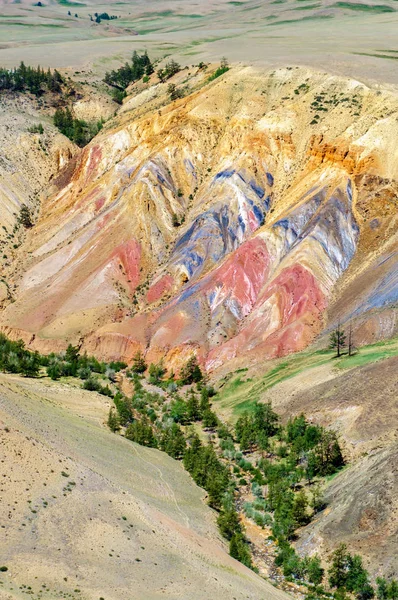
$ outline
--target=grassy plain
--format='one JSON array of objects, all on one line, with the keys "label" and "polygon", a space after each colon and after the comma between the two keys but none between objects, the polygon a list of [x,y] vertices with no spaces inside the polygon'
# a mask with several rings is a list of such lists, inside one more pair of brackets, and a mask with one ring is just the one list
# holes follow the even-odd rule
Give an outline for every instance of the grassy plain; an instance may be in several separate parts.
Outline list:
[{"label": "grassy plain", "polygon": [[[91,69],[100,76],[104,73],[103,58],[107,58],[107,66],[115,66],[130,56],[133,50],[147,49],[154,57],[161,58],[170,53],[183,64],[189,64],[194,60],[217,61],[224,55],[234,62],[248,62],[264,66],[282,66],[290,63],[321,68],[343,75],[354,76],[369,82],[375,81],[398,82],[398,76],[393,61],[387,61],[377,51],[380,38],[393,51],[397,49],[396,34],[398,15],[396,2],[389,0],[385,2],[315,2],[307,0],[289,0],[261,3],[257,0],[239,1],[216,0],[198,5],[194,0],[187,0],[182,4],[176,0],[170,0],[161,6],[154,0],[132,3],[123,1],[103,3],[62,1],[46,3],[39,7],[23,1],[16,3],[0,3],[0,64],[10,68],[22,60],[30,64],[54,67]],[[89,18],[96,12],[114,15],[117,19],[96,23]]]}]

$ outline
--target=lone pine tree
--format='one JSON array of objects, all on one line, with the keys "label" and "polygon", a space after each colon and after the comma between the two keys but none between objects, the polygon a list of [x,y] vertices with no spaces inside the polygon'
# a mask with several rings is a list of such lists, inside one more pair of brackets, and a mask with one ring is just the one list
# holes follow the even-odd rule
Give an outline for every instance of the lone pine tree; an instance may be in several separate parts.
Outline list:
[{"label": "lone pine tree", "polygon": [[346,344],[346,336],[344,330],[340,327],[339,323],[337,329],[333,331],[330,335],[330,339],[329,348],[336,350],[336,356],[340,358],[342,351]]}]

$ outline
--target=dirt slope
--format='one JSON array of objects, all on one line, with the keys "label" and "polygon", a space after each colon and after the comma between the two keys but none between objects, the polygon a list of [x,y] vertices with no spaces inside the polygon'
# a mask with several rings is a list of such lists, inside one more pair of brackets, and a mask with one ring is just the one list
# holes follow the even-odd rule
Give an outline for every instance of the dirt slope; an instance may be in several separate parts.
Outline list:
[{"label": "dirt slope", "polygon": [[220,598],[284,600],[287,596],[229,557],[217,531],[214,514],[204,503],[202,490],[196,487],[180,464],[162,453],[138,446],[110,433],[101,422],[107,415],[107,401],[99,396],[66,386],[19,379],[15,376],[1,376],[0,386],[1,426],[0,432],[3,475],[0,490],[2,506],[0,564],[8,566],[8,572],[1,575],[0,598],[25,598],[20,586],[31,586],[35,596],[41,589],[43,598],[61,598],[66,592],[76,599],[105,600],[172,598],[197,599]]},{"label": "dirt slope", "polygon": [[[76,151],[76,147],[55,128],[48,114],[39,104],[38,100],[26,95],[7,95],[2,92],[0,100],[0,246],[2,253],[2,268],[12,263],[15,252],[15,245],[20,244],[21,232],[15,229],[22,204],[26,204],[35,216],[40,208],[40,195],[51,179],[66,164]],[[41,123],[44,133],[34,132]]]},{"label": "dirt slope", "polygon": [[303,412],[310,418],[338,431],[344,443],[345,452],[353,465],[339,475],[327,486],[325,497],[329,507],[320,514],[317,520],[305,529],[297,548],[303,550],[315,549],[330,550],[344,541],[354,550],[365,557],[374,575],[385,573],[396,576],[398,572],[398,566],[396,561],[398,528],[398,480],[397,473],[398,439],[397,429],[398,415],[398,356],[355,369],[347,373],[342,373],[329,381],[313,385],[303,393],[299,391],[274,403],[285,417]]}]

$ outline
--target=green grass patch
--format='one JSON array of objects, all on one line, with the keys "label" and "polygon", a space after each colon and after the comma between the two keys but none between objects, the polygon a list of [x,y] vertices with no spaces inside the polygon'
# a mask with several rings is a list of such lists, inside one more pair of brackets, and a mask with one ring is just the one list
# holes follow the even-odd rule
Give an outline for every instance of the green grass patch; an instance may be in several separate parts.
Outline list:
[{"label": "green grass patch", "polygon": [[325,20],[335,18],[331,15],[315,15],[311,16],[308,16],[297,19],[286,20],[270,23],[269,22],[268,26],[284,25],[299,23],[306,21],[312,21]]},{"label": "green grass patch", "polygon": [[84,7],[87,5],[84,3],[77,2],[70,0],[57,0],[58,4],[63,6],[72,7]]},{"label": "green grass patch", "polygon": [[42,28],[67,28],[66,25],[56,24],[43,24],[25,23],[17,21],[9,21],[8,20],[7,25],[15,25],[23,27],[33,28],[37,29]]},{"label": "green grass patch", "polygon": [[181,18],[196,19],[200,19],[204,18],[204,15],[196,14],[179,14],[174,16]]},{"label": "green grass patch", "polygon": [[378,343],[360,348],[358,353],[352,356],[345,355],[341,358],[336,360],[336,367],[343,369],[358,367],[362,366],[392,357],[398,355],[398,345],[397,340],[392,340],[391,343],[385,342],[378,342]]},{"label": "green grass patch", "polygon": [[145,12],[142,16],[143,18],[147,18],[166,17],[175,15],[173,10],[164,10],[162,11],[157,11],[146,13]]},{"label": "green grass patch", "polygon": [[398,338],[383,341],[360,348],[357,354],[352,356],[344,355],[338,359],[334,357],[334,351],[326,349],[315,351],[305,351],[283,358],[266,371],[263,376],[252,378],[243,378],[241,369],[226,376],[221,382],[221,386],[215,400],[221,408],[230,409],[235,416],[239,416],[243,412],[251,409],[255,402],[259,400],[267,390],[284,381],[291,379],[304,372],[308,372],[309,376],[312,369],[328,364],[335,368],[342,370],[356,368],[398,355]]},{"label": "green grass patch", "polygon": [[317,3],[318,4],[306,5],[305,5],[293,8],[293,10],[298,11],[305,10],[316,9],[321,7],[321,4]]},{"label": "green grass patch", "polygon": [[393,56],[389,55],[372,53],[358,52],[353,52],[352,54],[379,58],[384,59],[394,60],[398,60],[398,56]]},{"label": "green grass patch", "polygon": [[158,27],[145,29],[141,29],[137,28],[135,29],[139,35],[146,35],[160,30],[160,26]]},{"label": "green grass patch", "polygon": [[306,369],[314,368],[330,361],[333,356],[333,352],[321,350],[316,352],[303,352],[284,359],[266,372],[263,377],[253,379],[249,378],[245,380],[240,376],[234,377],[235,373],[227,379],[216,398],[222,406],[232,409],[237,416],[246,410],[250,410],[253,405],[261,396],[265,391],[283,381],[294,377]]},{"label": "green grass patch", "polygon": [[325,476],[325,481],[328,482],[332,481],[334,479],[344,471],[351,465],[347,464],[346,464],[334,473],[330,475]]},{"label": "green grass patch", "polygon": [[333,7],[347,9],[355,11],[375,13],[388,13],[395,12],[395,9],[388,5],[383,5],[381,4],[375,5],[358,3],[350,2],[340,1],[330,6]]}]

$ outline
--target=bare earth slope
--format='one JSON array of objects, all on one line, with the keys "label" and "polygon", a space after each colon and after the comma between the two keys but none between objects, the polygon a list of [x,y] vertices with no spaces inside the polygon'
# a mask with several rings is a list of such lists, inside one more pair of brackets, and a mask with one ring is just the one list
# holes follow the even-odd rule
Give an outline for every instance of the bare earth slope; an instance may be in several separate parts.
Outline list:
[{"label": "bare earth slope", "polygon": [[[39,110],[38,101],[23,95],[7,96],[1,93],[0,102],[0,245],[1,256],[0,307],[7,298],[11,299],[13,291],[4,275],[7,268],[13,262],[16,250],[24,236],[23,228],[18,222],[21,206],[24,204],[29,207],[32,215],[36,214],[40,207],[40,195],[50,180],[68,161],[76,150],[75,146],[69,140],[59,133],[43,110]],[[40,135],[34,132],[40,123],[45,131]]]},{"label": "bare earth slope", "polygon": [[74,598],[96,600],[103,596],[106,600],[171,598],[196,599],[220,598],[284,600],[287,596],[229,557],[217,531],[214,514],[204,503],[202,491],[195,486],[180,464],[163,453],[138,446],[110,433],[102,422],[107,413],[107,401],[100,397],[68,386],[21,379],[14,376],[0,376],[0,445],[3,476],[0,487],[2,509],[0,563],[9,567],[7,572],[1,574],[0,597],[5,599],[26,598],[23,586],[32,587],[34,599],[40,590],[43,598],[54,600],[68,593]]},{"label": "bare earth slope", "polygon": [[351,548],[367,558],[374,574],[388,573],[397,576],[396,543],[398,532],[398,480],[397,473],[398,441],[396,425],[398,421],[398,358],[394,357],[374,364],[352,370],[329,381],[312,387],[304,393],[298,393],[278,405],[278,410],[283,410],[286,417],[302,411],[311,418],[337,430],[344,440],[347,453],[355,463],[332,481],[327,488],[325,498],[329,506],[312,525],[307,527],[298,547],[308,552],[309,547],[334,548],[343,540]]}]

